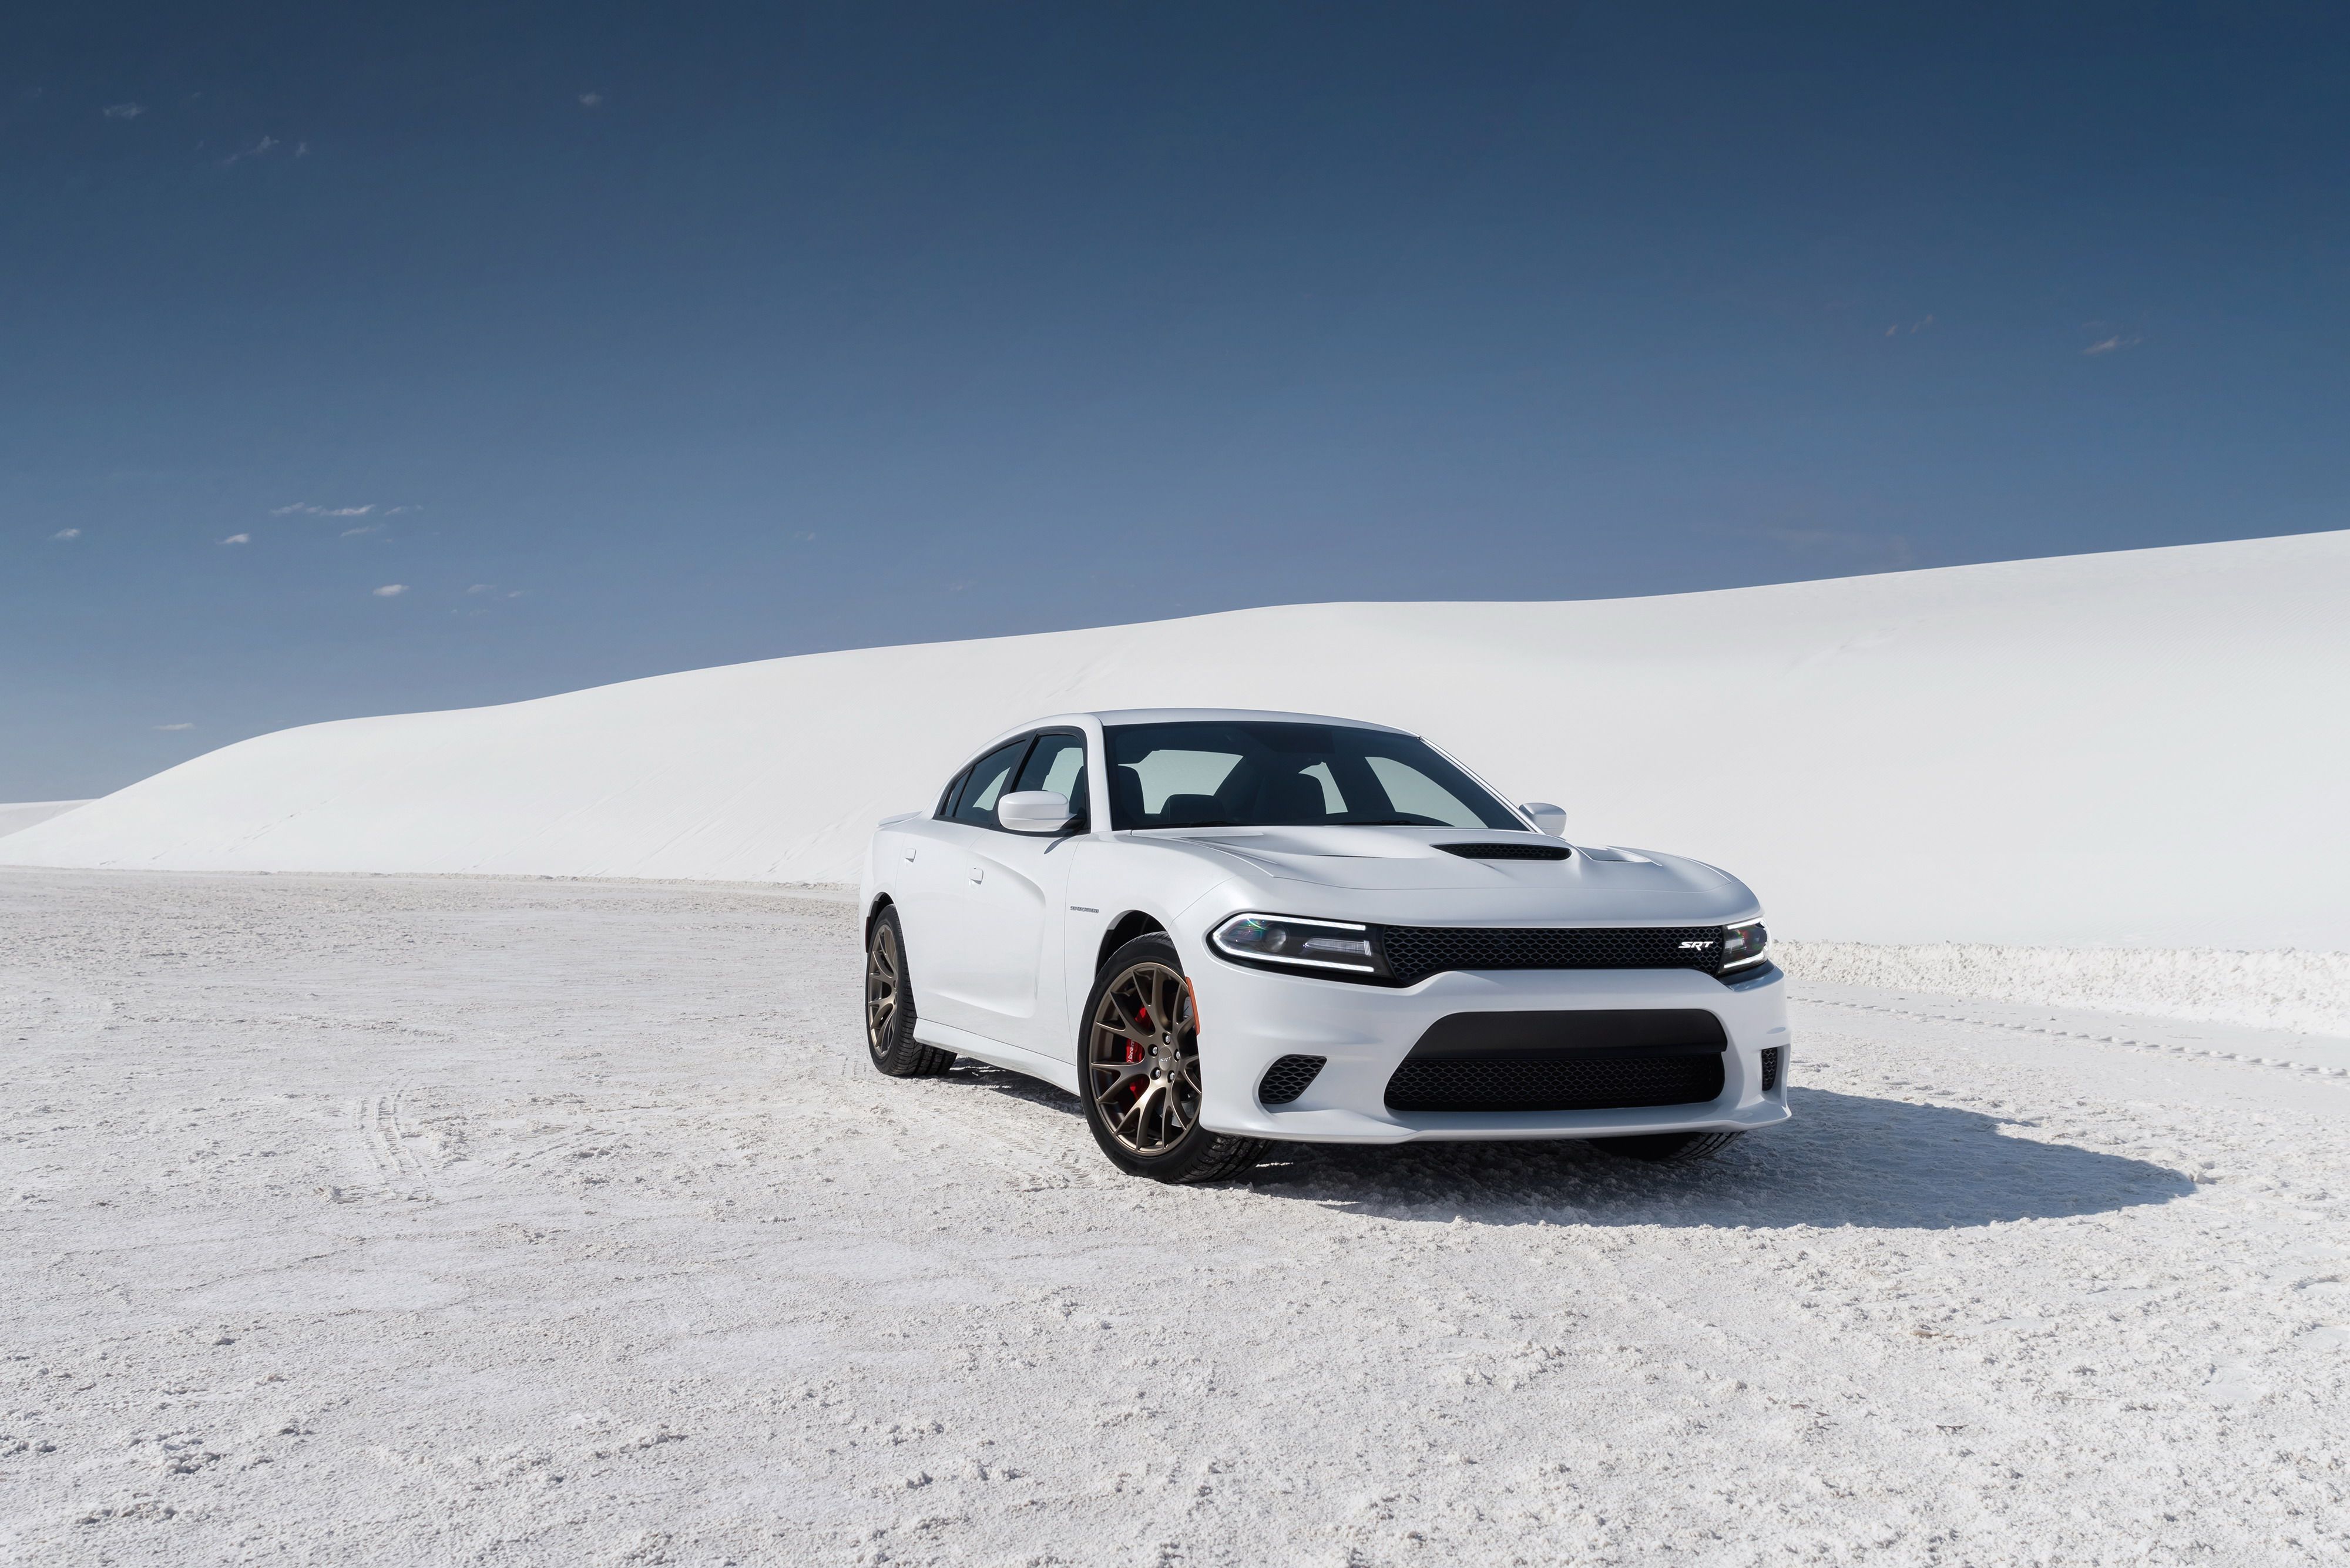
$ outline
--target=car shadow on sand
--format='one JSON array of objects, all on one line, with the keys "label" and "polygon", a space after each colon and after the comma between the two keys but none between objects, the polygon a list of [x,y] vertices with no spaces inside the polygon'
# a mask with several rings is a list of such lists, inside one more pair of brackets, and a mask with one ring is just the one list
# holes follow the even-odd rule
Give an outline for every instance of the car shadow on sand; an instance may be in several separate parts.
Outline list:
[{"label": "car shadow on sand", "polygon": [[[1652,1165],[1616,1156],[1579,1141],[1428,1143],[1396,1147],[1279,1144],[1243,1182],[1260,1193],[1396,1220],[1471,1223],[1954,1229],[2023,1220],[2064,1218],[2167,1203],[2196,1189],[2187,1174],[2158,1164],[2034,1137],[2033,1122],[1939,1106],[1796,1087],[1789,1090],[1794,1120],[1745,1137],[1714,1156],[1683,1164]],[[1069,1115],[1074,1136],[1086,1137],[1075,1098],[1032,1080],[987,1070],[978,1075],[993,1090]]]},{"label": "car shadow on sand", "polygon": [[2035,1137],[2030,1122],[1949,1107],[1814,1089],[1792,1088],[1793,1120],[1742,1139],[1711,1158],[1660,1167],[1630,1160],[1578,1142],[1421,1144],[1383,1149],[1356,1146],[1284,1146],[1254,1173],[1258,1189],[1393,1219],[1624,1225],[1952,1229],[2024,1220],[2071,1217],[2168,1202],[2195,1190],[2189,1176],[2158,1164]]}]

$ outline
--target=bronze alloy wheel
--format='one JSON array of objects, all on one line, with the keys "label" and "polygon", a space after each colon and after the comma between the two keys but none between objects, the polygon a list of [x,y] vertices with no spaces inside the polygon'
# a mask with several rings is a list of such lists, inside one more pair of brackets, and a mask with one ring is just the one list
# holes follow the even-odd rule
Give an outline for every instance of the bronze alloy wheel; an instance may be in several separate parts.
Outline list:
[{"label": "bronze alloy wheel", "polygon": [[869,949],[866,982],[866,1004],[869,1048],[878,1054],[889,1049],[888,1032],[899,1008],[902,969],[895,922],[879,922]]},{"label": "bronze alloy wheel", "polygon": [[1124,1149],[1140,1157],[1160,1155],[1174,1147],[1197,1123],[1201,1097],[1197,1028],[1190,986],[1182,975],[1160,961],[1146,961],[1125,969],[1102,992],[1087,1033],[1087,1061],[1088,1086],[1102,1125]]}]

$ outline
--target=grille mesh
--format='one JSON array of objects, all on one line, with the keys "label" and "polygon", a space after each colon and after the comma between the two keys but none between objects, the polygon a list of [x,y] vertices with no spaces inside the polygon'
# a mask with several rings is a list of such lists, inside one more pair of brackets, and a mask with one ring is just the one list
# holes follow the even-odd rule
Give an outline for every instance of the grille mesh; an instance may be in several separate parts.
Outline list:
[{"label": "grille mesh", "polygon": [[1528,843],[1503,842],[1499,843],[1451,843],[1436,845],[1435,847],[1462,857],[1501,860],[1561,861],[1570,858],[1573,852],[1568,846]]},{"label": "grille mesh", "polygon": [[1775,1090],[1780,1085],[1784,1047],[1770,1047],[1761,1052],[1761,1089],[1766,1093]]},{"label": "grille mesh", "polygon": [[1459,970],[1687,969],[1714,974],[1721,961],[1723,927],[1689,928],[1586,928],[1555,929],[1386,927],[1382,932],[1383,950],[1397,984],[1409,985],[1432,973]]},{"label": "grille mesh", "polygon": [[1290,1054],[1279,1058],[1266,1071],[1260,1082],[1259,1099],[1265,1106],[1290,1104],[1300,1097],[1326,1064],[1327,1058],[1318,1055]]},{"label": "grille mesh", "polygon": [[1588,1052],[1557,1051],[1479,1057],[1406,1058],[1390,1079],[1384,1096],[1388,1108],[1400,1111],[1537,1111],[1627,1108],[1705,1103],[1720,1096],[1725,1080],[1720,1054],[1599,1054]]}]

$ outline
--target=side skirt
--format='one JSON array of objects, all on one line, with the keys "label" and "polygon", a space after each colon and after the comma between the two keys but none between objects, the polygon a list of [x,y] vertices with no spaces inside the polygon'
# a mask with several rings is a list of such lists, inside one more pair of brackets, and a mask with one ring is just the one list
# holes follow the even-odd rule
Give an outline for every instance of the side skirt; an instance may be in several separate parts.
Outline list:
[{"label": "side skirt", "polygon": [[1049,1058],[1034,1051],[992,1040],[965,1030],[937,1023],[918,1014],[914,1036],[919,1043],[974,1058],[1043,1081],[1075,1096],[1081,1091],[1076,1063]]}]

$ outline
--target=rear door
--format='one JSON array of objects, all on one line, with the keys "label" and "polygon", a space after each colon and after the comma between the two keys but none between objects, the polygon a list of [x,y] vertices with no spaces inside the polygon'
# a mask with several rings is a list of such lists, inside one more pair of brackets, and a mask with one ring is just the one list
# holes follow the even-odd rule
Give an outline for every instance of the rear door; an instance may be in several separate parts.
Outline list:
[{"label": "rear door", "polygon": [[933,815],[899,823],[881,838],[875,874],[891,892],[906,938],[908,969],[919,1013],[953,1023],[951,1005],[942,1007],[933,983],[930,960],[945,955],[951,930],[947,905],[954,890],[949,873],[959,876],[963,846],[951,831],[951,813],[972,772],[968,766],[946,785]]},{"label": "rear door", "polygon": [[[988,853],[993,840],[1016,838],[995,825],[994,804],[1011,790],[1035,736],[1026,733],[995,749],[970,767],[945,816],[931,824],[936,846],[925,847],[917,867],[921,938],[909,929],[909,961],[919,1007],[936,1021],[993,1039],[1008,1040],[996,1020],[1004,1015],[1003,1002],[1020,984],[1010,970],[1010,943],[991,915],[991,905],[1013,904],[999,870],[996,888],[986,886],[995,858]],[[1041,928],[1041,908],[1025,921]],[[1033,973],[1026,983],[1033,996]]]}]

